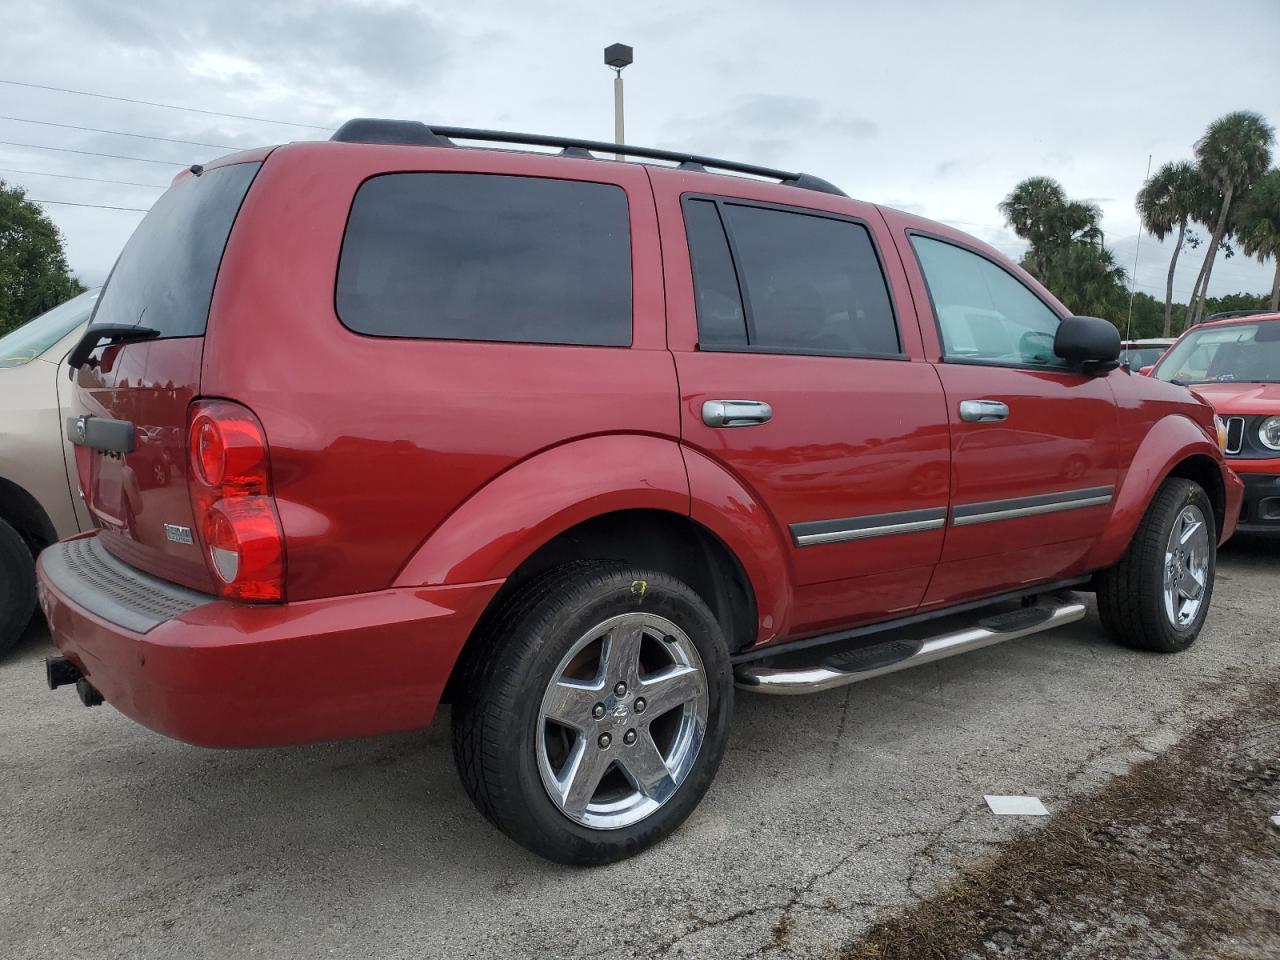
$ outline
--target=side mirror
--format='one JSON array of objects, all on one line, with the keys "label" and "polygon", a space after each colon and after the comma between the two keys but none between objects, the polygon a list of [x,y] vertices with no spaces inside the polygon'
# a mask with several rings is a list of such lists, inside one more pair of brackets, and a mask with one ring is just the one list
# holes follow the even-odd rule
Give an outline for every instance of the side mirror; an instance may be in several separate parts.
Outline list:
[{"label": "side mirror", "polygon": [[1061,320],[1054,339],[1054,355],[1070,362],[1079,364],[1090,372],[1104,372],[1118,367],[1122,344],[1119,332],[1113,324],[1101,318],[1082,316],[1072,316]]},{"label": "side mirror", "polygon": [[1154,365],[1148,365],[1143,367],[1139,371],[1139,375],[1144,376],[1150,376],[1154,368]]}]

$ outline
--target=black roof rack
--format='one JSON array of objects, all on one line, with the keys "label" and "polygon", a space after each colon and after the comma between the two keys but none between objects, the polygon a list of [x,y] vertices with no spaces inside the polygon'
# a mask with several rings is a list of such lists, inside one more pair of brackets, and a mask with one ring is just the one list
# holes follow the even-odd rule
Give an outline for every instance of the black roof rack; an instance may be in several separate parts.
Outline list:
[{"label": "black roof rack", "polygon": [[411,121],[358,118],[345,122],[331,137],[331,141],[405,145],[454,146],[453,139],[553,147],[560,147],[562,155],[589,158],[596,152],[669,161],[686,170],[721,170],[778,180],[785,185],[846,197],[839,188],[820,178],[807,174],[661,149],[571,138],[458,127],[430,126],[419,121]]}]

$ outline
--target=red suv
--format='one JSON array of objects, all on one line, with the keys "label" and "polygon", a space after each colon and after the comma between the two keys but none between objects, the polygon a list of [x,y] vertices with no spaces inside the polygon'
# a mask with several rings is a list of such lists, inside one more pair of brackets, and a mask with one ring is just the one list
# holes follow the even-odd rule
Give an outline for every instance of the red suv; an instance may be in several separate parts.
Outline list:
[{"label": "red suv", "polygon": [[[978,241],[946,226],[856,200],[811,176],[637,147],[359,119],[325,141],[249,151],[182,173],[141,223],[108,279],[91,326],[70,358],[78,415],[68,421],[81,487],[98,529],[45,550],[40,559],[40,595],[58,649],[47,676],[172,737],[217,748],[284,744],[422,728],[449,701],[460,776],[482,812],[517,841],[554,860],[596,864],[635,853],[674,830],[705,793],[725,748],[734,685],[781,694],[826,689],[1076,620],[1086,608],[1068,589],[1096,590],[1103,623],[1119,642],[1165,652],[1187,647],[1208,613],[1217,544],[1233,531],[1242,498],[1211,409],[1182,386],[1128,374],[1111,324],[1070,314],[1027,274]],[[562,147],[558,154],[456,145],[461,140]],[[612,162],[590,151],[630,154],[656,163]]]}]

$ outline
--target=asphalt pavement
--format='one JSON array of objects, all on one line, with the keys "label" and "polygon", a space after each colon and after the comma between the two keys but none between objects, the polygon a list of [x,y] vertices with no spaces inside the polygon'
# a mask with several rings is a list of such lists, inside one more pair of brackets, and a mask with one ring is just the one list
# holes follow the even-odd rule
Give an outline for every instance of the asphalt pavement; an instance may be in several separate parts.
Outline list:
[{"label": "asphalt pavement", "polygon": [[1095,614],[1066,628],[812,697],[769,697],[738,692],[727,758],[706,800],[673,838],[631,861],[588,871],[545,863],[504,838],[473,809],[453,769],[445,710],[431,730],[409,735],[287,749],[227,752],[190,747],[150,733],[106,707],[85,710],[71,690],[46,690],[41,660],[51,649],[40,626],[0,663],[0,957],[311,958],[319,956],[397,958],[830,956],[891,912],[936,890],[963,865],[1041,824],[1033,818],[994,817],[982,795],[1034,793],[1052,812],[1176,741],[1198,721],[1230,708],[1234,683],[1280,670],[1280,542],[1240,541],[1221,553],[1213,611],[1199,642],[1184,655],[1160,656],[1122,649],[1103,638]]}]

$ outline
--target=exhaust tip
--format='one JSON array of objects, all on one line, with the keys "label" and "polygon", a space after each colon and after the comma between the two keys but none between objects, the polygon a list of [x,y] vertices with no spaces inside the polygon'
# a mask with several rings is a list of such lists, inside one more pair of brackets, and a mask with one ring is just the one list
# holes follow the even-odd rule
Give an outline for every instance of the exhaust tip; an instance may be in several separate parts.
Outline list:
[{"label": "exhaust tip", "polygon": [[63,657],[51,657],[45,659],[46,678],[49,689],[53,690],[66,685],[76,684],[83,679],[83,675],[78,667],[69,660]]}]

